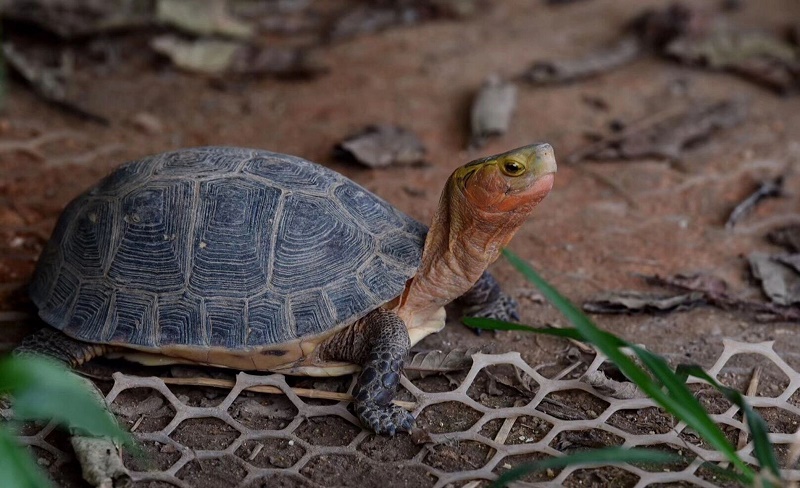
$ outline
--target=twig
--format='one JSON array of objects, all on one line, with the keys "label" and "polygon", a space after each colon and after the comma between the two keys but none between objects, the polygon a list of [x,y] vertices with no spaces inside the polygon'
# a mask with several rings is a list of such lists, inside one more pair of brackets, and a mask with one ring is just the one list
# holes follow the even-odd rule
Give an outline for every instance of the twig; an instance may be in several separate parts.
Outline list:
[{"label": "twig", "polygon": [[[235,380],[194,377],[195,378],[173,378],[161,377],[160,380],[169,385],[201,386],[228,389],[233,388],[236,384]],[[347,393],[343,393],[301,388],[291,388],[292,392],[298,396],[306,398],[331,400],[338,401],[352,401],[353,397]],[[259,385],[246,388],[246,390],[263,393],[276,394],[283,394],[283,390],[275,386],[263,385]],[[394,400],[393,403],[407,410],[411,411],[416,408],[416,403],[406,401]]]},{"label": "twig", "polygon": [[[571,338],[566,339],[574,345],[584,353],[587,354],[595,354],[597,353],[596,349],[592,346],[582,342],[576,340]],[[558,329],[564,328],[559,324],[554,322],[548,325],[554,328],[560,328]]]},{"label": "twig", "polygon": [[[506,441],[515,423],[519,416],[512,416],[505,419],[500,429],[493,440],[499,444],[505,444]],[[488,462],[494,454],[494,449],[490,449],[487,453],[485,460],[485,462]]]},{"label": "twig", "polygon": [[[747,396],[755,396],[757,392],[759,382],[761,374],[763,370],[763,366],[759,365],[754,368],[746,393]],[[744,448],[747,443],[747,434],[744,430],[740,430],[739,433],[737,443],[737,450]]]},{"label": "twig", "polygon": [[757,205],[767,198],[775,198],[783,195],[784,176],[782,175],[773,179],[763,182],[758,189],[736,206],[731,213],[725,225],[725,229],[732,229],[739,220],[755,209]]}]

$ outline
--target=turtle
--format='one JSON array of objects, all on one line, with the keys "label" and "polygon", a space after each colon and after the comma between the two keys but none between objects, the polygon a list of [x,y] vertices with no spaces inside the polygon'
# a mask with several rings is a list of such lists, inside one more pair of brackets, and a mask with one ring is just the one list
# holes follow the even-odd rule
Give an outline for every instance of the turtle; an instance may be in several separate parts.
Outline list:
[{"label": "turtle", "polygon": [[430,229],[339,173],[299,157],[254,149],[226,147],[199,147],[163,153],[124,164],[66,206],[38,262],[28,293],[48,326],[22,341],[16,352],[47,355],[75,367],[97,356],[121,357],[147,364],[187,363],[298,375],[329,376],[360,372],[353,394],[355,414],[368,429],[390,436],[413,428],[414,416],[392,403],[406,355],[412,345],[445,326],[445,305],[456,300],[472,315],[518,321],[517,304],[486,270],[552,186],[557,165],[551,145],[539,142],[496,155],[477,159],[455,170],[447,181]]}]

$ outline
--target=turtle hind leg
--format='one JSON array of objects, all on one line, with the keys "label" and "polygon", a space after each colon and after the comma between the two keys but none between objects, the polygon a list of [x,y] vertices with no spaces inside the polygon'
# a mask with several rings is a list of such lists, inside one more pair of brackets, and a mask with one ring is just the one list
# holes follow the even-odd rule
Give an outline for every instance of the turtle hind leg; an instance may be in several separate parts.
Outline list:
[{"label": "turtle hind leg", "polygon": [[510,296],[504,293],[492,275],[488,271],[483,273],[475,285],[463,295],[457,299],[457,303],[463,307],[466,315],[472,317],[489,318],[506,321],[519,321],[518,303]]},{"label": "turtle hind leg", "polygon": [[72,368],[76,367],[94,358],[105,354],[109,349],[107,345],[86,343],[73,339],[62,333],[48,327],[46,327],[23,339],[22,343],[14,349],[14,354],[43,356],[60,361]]},{"label": "turtle hind leg", "polygon": [[399,383],[405,357],[410,347],[410,340],[405,323],[394,312],[379,309],[372,312],[351,327],[342,331],[325,344],[322,353],[324,359],[349,361],[361,365],[362,369],[353,393],[355,412],[362,424],[379,434],[393,435],[401,431],[410,431],[414,424],[414,417],[404,409],[392,403]]}]

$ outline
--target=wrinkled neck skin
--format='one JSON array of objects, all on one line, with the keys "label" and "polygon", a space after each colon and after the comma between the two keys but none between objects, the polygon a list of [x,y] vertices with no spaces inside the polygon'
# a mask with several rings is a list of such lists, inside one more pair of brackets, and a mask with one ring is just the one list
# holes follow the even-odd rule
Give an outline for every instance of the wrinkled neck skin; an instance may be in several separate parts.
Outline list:
[{"label": "wrinkled neck skin", "polygon": [[462,295],[474,285],[489,265],[497,259],[502,249],[517,231],[535,204],[503,212],[486,212],[469,203],[466,196],[452,177],[442,194],[439,205],[426,239],[420,266],[415,276],[407,287],[397,312],[410,329],[421,324],[437,310]]}]

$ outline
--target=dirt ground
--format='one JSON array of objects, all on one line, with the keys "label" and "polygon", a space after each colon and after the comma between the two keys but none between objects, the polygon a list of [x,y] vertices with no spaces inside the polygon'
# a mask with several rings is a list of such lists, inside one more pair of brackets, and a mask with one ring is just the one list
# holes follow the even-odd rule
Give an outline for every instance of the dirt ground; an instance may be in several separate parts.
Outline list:
[{"label": "dirt ground", "polygon": [[[625,22],[647,6],[664,7],[668,3],[651,0],[591,0],[556,6],[525,0],[493,1],[475,17],[437,20],[324,44],[319,50],[330,71],[311,80],[207,77],[180,71],[149,51],[144,34],[130,33],[104,39],[116,53],[104,62],[80,58],[71,83],[82,107],[108,118],[108,126],[79,119],[46,103],[17,81],[9,82],[0,119],[0,312],[3,318],[0,342],[6,350],[37,325],[23,290],[63,205],[120,163],[145,155],[188,146],[207,145],[245,146],[298,155],[334,168],[424,223],[432,217],[442,185],[453,169],[471,159],[542,140],[552,144],[561,163],[553,190],[509,246],[577,304],[604,291],[649,289],[640,276],[706,272],[727,281],[735,297],[765,301],[744,257],[756,250],[777,251],[763,236],[777,226],[800,222],[800,103],[727,73],[705,71],[650,57],[587,81],[539,88],[518,82],[518,102],[509,132],[478,150],[465,150],[469,102],[488,74],[516,77],[535,60],[578,56],[616,38]],[[723,337],[750,342],[773,341],[780,356],[800,371],[800,336],[790,322],[761,322],[750,315],[703,306],[687,311],[662,314],[594,316],[599,325],[672,360],[710,366],[721,353]],[[742,124],[722,131],[683,152],[679,162],[648,158],[627,161],[566,163],[566,156],[588,145],[586,133],[604,131],[613,121],[631,121],[672,108],[741,96],[750,106]],[[417,133],[428,149],[426,166],[365,169],[332,159],[333,146],[367,124],[399,124]],[[364,466],[355,471],[335,459],[318,460],[303,468],[305,477],[320,485],[346,471],[353,475],[349,486],[420,486],[433,484],[424,471],[403,470],[399,461],[415,454],[417,447],[400,438],[397,445],[379,438],[360,446],[384,467]],[[495,352],[518,351],[529,364],[564,363],[569,347],[564,341],[515,333],[475,334],[454,321],[440,334],[426,338],[417,348],[446,350],[480,346]],[[724,14],[733,25],[777,31],[800,19],[800,4],[794,0],[741,1],[741,9]],[[520,300],[522,323],[540,325],[566,322],[502,259],[490,268],[505,289]],[[785,196],[766,201],[731,231],[723,227],[730,210],[764,180],[784,173]],[[223,460],[198,461],[183,478],[191,486],[229,486],[237,467]],[[232,434],[214,423],[181,425],[187,445],[208,450],[204,436],[222,443]],[[341,441],[358,430],[336,418],[306,425],[308,438]],[[444,406],[418,420],[421,425],[457,430],[462,411]],[[577,486],[604,486],[609,478],[631,486],[611,471],[599,471],[573,482]],[[440,449],[433,463],[445,471],[483,452],[453,456]],[[75,466],[60,470],[58,484],[79,487]],[[102,360],[95,370],[104,376],[125,365]],[[300,479],[288,478],[257,486],[307,486]],[[210,402],[202,389],[183,387],[180,394]],[[692,1],[701,9],[718,12],[721,1]],[[141,124],[142,113],[159,123],[155,131]],[[289,458],[303,456],[284,447],[274,447]],[[407,479],[408,485],[387,485],[384,479]],[[651,415],[652,430],[660,429],[660,415]],[[159,429],[156,417],[140,428]],[[270,457],[271,466],[294,462]],[[169,452],[155,455],[159,467]],[[732,377],[753,366],[745,363]],[[121,403],[142,401],[133,395]]]}]

